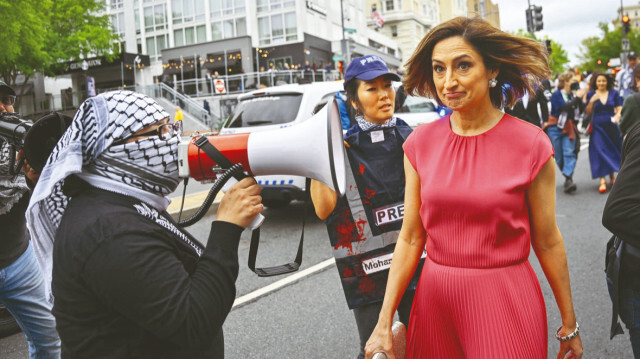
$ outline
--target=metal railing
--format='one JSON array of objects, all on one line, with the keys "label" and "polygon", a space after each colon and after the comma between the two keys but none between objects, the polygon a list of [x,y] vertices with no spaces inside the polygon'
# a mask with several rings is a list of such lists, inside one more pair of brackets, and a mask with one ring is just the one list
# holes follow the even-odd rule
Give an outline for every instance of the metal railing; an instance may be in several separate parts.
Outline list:
[{"label": "metal railing", "polygon": [[[328,71],[321,69],[316,71],[294,70],[269,71],[261,72],[245,73],[234,75],[224,75],[209,79],[205,78],[182,80],[176,81],[174,85],[175,89],[180,89],[183,93],[193,97],[216,96],[221,96],[229,94],[241,94],[258,88],[278,86],[286,84],[331,81],[340,80],[341,74],[336,70]],[[216,79],[224,80],[224,91],[220,88],[216,89]]]},{"label": "metal railing", "polygon": [[204,124],[209,128],[213,128],[215,124],[220,122],[220,119],[216,116],[209,113],[200,102],[195,100],[188,95],[179,92],[163,83],[157,83],[152,85],[129,87],[127,89],[141,93],[153,98],[165,98],[176,106],[180,106],[182,110]]}]

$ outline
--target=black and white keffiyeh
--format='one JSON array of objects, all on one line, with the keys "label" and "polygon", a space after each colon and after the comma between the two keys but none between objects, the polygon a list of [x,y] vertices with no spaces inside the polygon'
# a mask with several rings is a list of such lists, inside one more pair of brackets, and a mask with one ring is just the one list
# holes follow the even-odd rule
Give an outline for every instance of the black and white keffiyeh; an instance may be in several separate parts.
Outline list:
[{"label": "black and white keffiyeh", "polygon": [[111,146],[114,142],[125,139],[145,127],[169,117],[168,113],[156,102],[147,96],[129,91],[113,91],[89,98],[81,105],[70,126],[54,149],[41,174],[26,213],[28,226],[32,235],[36,255],[45,276],[46,293],[50,298],[53,240],[69,200],[61,190],[66,177],[74,174],[96,187],[136,198],[160,211],[167,209],[169,200],[164,196],[174,191],[179,181],[177,170],[177,152],[178,136],[168,140],[162,140],[157,137],[149,137],[121,145]]},{"label": "black and white keffiyeh", "polygon": [[0,215],[6,214],[10,211],[14,204],[18,202],[29,190],[24,177],[22,174],[16,175],[12,175],[10,170],[11,146],[0,137]]},{"label": "black and white keffiyeh", "polygon": [[390,127],[394,127],[396,124],[396,117],[394,116],[385,123],[383,124],[376,124],[365,120],[363,116],[357,116],[356,121],[358,125],[362,131],[373,130],[385,128]]}]

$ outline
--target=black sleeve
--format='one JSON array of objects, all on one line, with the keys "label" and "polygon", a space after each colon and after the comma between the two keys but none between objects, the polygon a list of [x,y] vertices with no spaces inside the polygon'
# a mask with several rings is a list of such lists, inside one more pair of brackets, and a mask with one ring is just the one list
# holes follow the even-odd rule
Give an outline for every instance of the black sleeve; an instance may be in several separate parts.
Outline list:
[{"label": "black sleeve", "polygon": [[640,247],[640,205],[640,126],[635,126],[630,132],[625,141],[623,152],[623,160],[621,168],[615,183],[605,205],[602,222],[605,227],[614,234],[636,246]]},{"label": "black sleeve", "polygon": [[207,349],[221,329],[235,299],[236,292],[235,285],[239,270],[238,259],[238,243],[243,228],[226,222],[216,221],[212,223],[208,244],[191,276],[185,270],[168,241],[156,239],[153,233],[135,232],[104,241],[87,260],[84,267],[83,278],[102,303],[160,338],[190,349]]},{"label": "black sleeve", "polygon": [[548,122],[549,116],[549,112],[548,101],[545,95],[544,94],[544,90],[540,87],[536,92],[536,98],[538,102],[540,105],[542,122]]}]

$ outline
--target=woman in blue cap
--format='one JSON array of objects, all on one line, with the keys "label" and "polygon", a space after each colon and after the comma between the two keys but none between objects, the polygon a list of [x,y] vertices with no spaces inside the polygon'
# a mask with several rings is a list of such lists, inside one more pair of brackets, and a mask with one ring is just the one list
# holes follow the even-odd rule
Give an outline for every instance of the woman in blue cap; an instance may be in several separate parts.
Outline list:
[{"label": "woman in blue cap", "polygon": [[[400,77],[390,71],[381,57],[369,55],[353,59],[346,70],[344,87],[347,94],[347,101],[356,111],[356,124],[345,133],[346,161],[348,165],[346,195],[339,199],[331,189],[319,182],[312,180],[311,195],[318,217],[325,220],[348,307],[353,310],[360,338],[360,350],[358,358],[364,358],[364,347],[377,322],[384,296],[389,267],[404,214],[404,196],[403,143],[412,130],[405,122],[394,116],[395,91],[391,81],[400,81]],[[400,319],[407,326],[417,279],[417,275],[406,292],[398,308]]]}]

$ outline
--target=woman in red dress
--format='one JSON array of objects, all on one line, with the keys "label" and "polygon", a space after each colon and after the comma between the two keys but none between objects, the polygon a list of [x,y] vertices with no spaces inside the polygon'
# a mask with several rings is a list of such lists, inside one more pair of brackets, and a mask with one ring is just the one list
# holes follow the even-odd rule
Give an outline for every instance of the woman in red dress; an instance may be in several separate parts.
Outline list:
[{"label": "woman in red dress", "polygon": [[532,95],[539,81],[550,74],[543,45],[532,40],[513,36],[496,29],[484,20],[459,17],[438,25],[422,41],[408,63],[404,84],[408,93],[432,97],[453,110],[452,114],[438,121],[419,126],[405,142],[405,217],[393,257],[384,301],[378,323],[366,347],[367,359],[381,351],[393,358],[391,328],[394,312],[426,246],[427,255],[414,300],[407,337],[407,358],[547,358],[547,329],[545,305],[538,280],[528,260],[529,252],[533,248],[555,296],[562,322],[556,333],[560,343],[558,358],[582,358],[582,345],[573,307],[564,242],[555,220],[555,170],[551,142],[540,128],[503,113],[501,109],[511,105],[527,91]]}]

